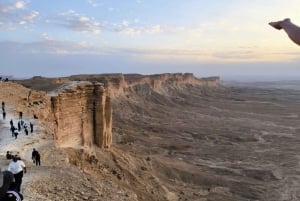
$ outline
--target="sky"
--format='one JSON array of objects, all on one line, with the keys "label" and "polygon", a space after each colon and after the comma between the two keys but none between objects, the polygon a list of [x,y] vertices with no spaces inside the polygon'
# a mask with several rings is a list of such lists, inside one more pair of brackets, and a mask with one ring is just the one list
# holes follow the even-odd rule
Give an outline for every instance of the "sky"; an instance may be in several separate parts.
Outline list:
[{"label": "sky", "polygon": [[63,0],[56,1],[35,0],[0,0],[0,74],[23,78],[35,76],[58,77],[80,74],[127,73],[153,74],[162,73],[193,73],[198,77],[219,76],[224,80],[263,79],[299,79],[300,71],[300,47],[291,42],[284,31],[275,29],[268,25],[269,22],[290,18],[292,22],[300,25],[300,2],[296,0],[191,0]]}]

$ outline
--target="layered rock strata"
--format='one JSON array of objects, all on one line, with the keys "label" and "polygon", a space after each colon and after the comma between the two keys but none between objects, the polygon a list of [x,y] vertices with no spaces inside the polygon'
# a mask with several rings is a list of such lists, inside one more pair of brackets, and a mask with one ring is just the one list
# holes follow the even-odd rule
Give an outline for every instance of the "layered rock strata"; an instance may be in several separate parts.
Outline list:
[{"label": "layered rock strata", "polygon": [[28,80],[18,81],[29,88],[10,82],[2,85],[7,87],[5,91],[6,97],[12,96],[17,97],[17,104],[15,112],[24,111],[24,115],[31,115],[36,117],[48,127],[46,132],[51,133],[59,146],[66,147],[77,147],[84,146],[89,147],[95,144],[102,148],[110,148],[112,145],[112,112],[111,99],[116,99],[120,96],[136,93],[145,92],[149,92],[144,94],[152,94],[148,90],[154,90],[155,92],[165,94],[169,92],[169,89],[184,90],[186,86],[190,85],[204,87],[219,87],[219,77],[201,78],[196,78],[192,73],[177,73],[173,74],[168,73],[164,74],[151,75],[129,74],[111,74],[89,75],[77,75],[68,77],[56,78],[46,78],[38,76]]},{"label": "layered rock strata", "polygon": [[1,93],[0,96],[0,100],[5,102],[7,111],[12,112],[16,118],[21,111],[25,119],[36,119],[35,122],[40,124],[44,131],[50,135],[53,135],[58,145],[64,147],[71,147],[90,146],[95,145],[102,148],[110,148],[112,144],[112,110],[109,96],[108,96],[103,84],[88,82],[71,82],[69,81],[50,93],[46,93],[42,91],[36,91],[13,82],[0,82]]},{"label": "layered rock strata", "polygon": [[102,148],[110,148],[112,143],[112,110],[110,102],[110,97],[108,97],[102,84],[98,83],[84,82],[79,82],[75,84],[74,83],[63,86],[57,94],[51,94],[51,106],[53,114],[55,134],[55,138],[58,144],[63,147],[78,146],[86,146],[90,147],[94,144]]}]

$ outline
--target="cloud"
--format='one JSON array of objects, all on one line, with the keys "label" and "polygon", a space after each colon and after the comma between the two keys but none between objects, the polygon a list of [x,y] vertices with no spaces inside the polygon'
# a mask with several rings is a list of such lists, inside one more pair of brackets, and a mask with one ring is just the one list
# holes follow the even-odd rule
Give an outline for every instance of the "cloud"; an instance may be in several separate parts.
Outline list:
[{"label": "cloud", "polygon": [[88,4],[89,4],[93,7],[95,8],[101,6],[102,4],[98,2],[100,1],[94,0],[87,0]]},{"label": "cloud", "polygon": [[[41,35],[41,40],[36,42],[28,43],[6,42],[0,42],[0,54],[9,52],[12,54],[42,54],[65,55],[105,55],[110,56],[117,55],[121,55],[138,60],[150,61],[154,62],[155,61],[221,61],[225,62],[254,60],[259,57],[251,51],[253,50],[230,51],[226,52],[217,52],[198,49],[183,49],[161,48],[120,48],[99,46],[85,41],[74,42],[70,41],[62,41],[54,39],[46,33]],[[290,53],[291,54],[282,56],[293,56],[293,58],[300,57],[294,53]],[[274,55],[278,58],[283,55]]]},{"label": "cloud", "polygon": [[32,11],[26,15],[22,16],[20,19],[19,24],[22,24],[33,23],[35,19],[39,14],[40,13],[36,11]]},{"label": "cloud", "polygon": [[164,32],[168,32],[168,30],[164,28],[160,25],[159,24],[155,25],[139,25],[138,22],[130,23],[129,21],[125,20],[124,19],[121,23],[107,24],[105,27],[105,28],[114,32],[115,32],[127,35],[149,34],[158,34]]},{"label": "cloud", "polygon": [[0,21],[1,25],[0,26],[0,30],[8,30],[15,29],[17,25],[24,25],[29,23],[33,23],[36,18],[37,18],[39,14],[37,11],[31,10],[26,7],[28,3],[24,1],[16,1],[14,2],[4,2],[0,3]]},{"label": "cloud", "polygon": [[59,14],[59,20],[62,26],[76,32],[87,32],[91,33],[98,34],[101,32],[101,23],[91,18],[87,17],[83,14],[78,13],[72,10],[69,10],[69,11],[62,13]]},{"label": "cloud", "polygon": [[20,9],[25,9],[26,5],[27,4],[23,1],[17,1],[13,3],[8,2],[4,2],[0,3],[0,12],[3,13],[8,13],[10,11]]},{"label": "cloud", "polygon": [[20,9],[24,9],[25,7],[25,2],[23,1],[19,1],[15,3],[15,8]]},{"label": "cloud", "polygon": [[116,22],[101,22],[89,17],[85,15],[72,10],[70,10],[59,14],[56,19],[57,23],[66,28],[73,31],[77,32],[90,33],[99,34],[103,30],[111,32],[114,32],[127,35],[148,34],[156,34],[161,33],[168,30],[164,28],[159,24],[155,25],[141,25],[139,21],[135,20],[131,22],[127,20],[123,20],[120,22],[114,23]]}]

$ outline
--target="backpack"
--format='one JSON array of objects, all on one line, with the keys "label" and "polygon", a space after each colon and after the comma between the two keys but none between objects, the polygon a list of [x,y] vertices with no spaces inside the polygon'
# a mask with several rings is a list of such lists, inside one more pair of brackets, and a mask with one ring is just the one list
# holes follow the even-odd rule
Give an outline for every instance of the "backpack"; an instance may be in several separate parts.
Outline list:
[{"label": "backpack", "polygon": [[4,197],[1,201],[22,201],[23,199],[23,198],[22,194],[15,191],[9,191],[11,190],[7,191]]}]

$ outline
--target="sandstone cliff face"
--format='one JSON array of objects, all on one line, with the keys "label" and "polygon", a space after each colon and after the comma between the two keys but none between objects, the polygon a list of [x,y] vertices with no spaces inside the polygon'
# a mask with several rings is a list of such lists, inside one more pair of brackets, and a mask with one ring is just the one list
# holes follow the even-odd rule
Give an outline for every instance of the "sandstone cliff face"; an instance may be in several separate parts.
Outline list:
[{"label": "sandstone cliff face", "polygon": [[165,91],[164,89],[167,87],[175,88],[179,89],[187,85],[199,86],[206,87],[216,87],[220,85],[220,78],[218,77],[201,78],[201,79],[196,78],[192,73],[173,73],[175,74],[169,73],[152,75],[128,74],[119,74],[97,75],[78,75],[69,77],[69,80],[80,80],[97,81],[103,83],[108,90],[108,92],[112,97],[126,94],[127,91],[130,91],[137,86],[146,86],[152,90],[161,91]]},{"label": "sandstone cliff face", "polygon": [[166,74],[162,74],[147,76],[141,76],[138,78],[134,80],[130,80],[130,76],[128,76],[129,83],[128,85],[130,86],[139,84],[144,83],[149,84],[153,89],[157,89],[168,86],[169,87],[180,87],[184,85],[191,84],[189,85],[208,87],[206,86],[212,87],[216,87],[219,83],[219,77],[203,78],[199,79],[195,77],[192,73],[184,73],[186,74],[178,73],[173,74],[167,73]]},{"label": "sandstone cliff face", "polygon": [[156,93],[165,95],[175,90],[184,90],[188,85],[204,87],[219,87],[219,77],[214,77],[197,79],[192,73],[179,73],[173,74],[167,73],[165,74],[150,75],[128,74],[83,75],[58,78],[51,78],[35,77],[30,80],[23,81],[23,84],[34,89],[47,91],[48,93],[31,90],[11,82],[7,83],[2,83],[3,86],[10,85],[4,90],[6,94],[5,97],[13,96],[17,97],[17,102],[15,112],[16,115],[19,111],[24,111],[24,115],[29,115],[38,117],[46,126],[47,132],[53,135],[58,145],[65,147],[91,146],[94,144],[102,148],[108,148],[112,146],[112,110],[111,99],[118,100],[119,96],[128,97],[135,94],[151,95],[152,91]]},{"label": "sandstone cliff face", "polygon": [[94,144],[99,147],[104,148],[110,148],[112,144],[112,110],[110,100],[102,84],[98,83],[84,82],[69,82],[62,86],[58,89],[48,94],[42,91],[36,91],[25,87],[19,84],[12,82],[0,82],[1,93],[0,96],[0,100],[5,102],[7,111],[13,112],[14,116],[18,117],[20,111],[25,118],[37,118],[36,123],[39,123],[46,133],[53,136],[59,146],[66,147],[92,146]]},{"label": "sandstone cliff face", "polygon": [[13,113],[13,115],[18,116],[21,111],[24,116],[37,117],[41,119],[47,119],[51,112],[50,109],[50,98],[46,96],[46,92],[32,90],[16,83],[12,82],[0,82],[1,93],[0,94],[1,101],[4,101],[6,105],[6,109]]},{"label": "sandstone cliff face", "polygon": [[58,144],[63,147],[86,146],[90,147],[94,144],[102,148],[110,148],[112,143],[112,111],[109,97],[107,95],[101,83],[82,82],[74,83],[69,85],[63,86],[57,94],[51,94],[51,101],[53,114],[55,134],[55,138]]}]

